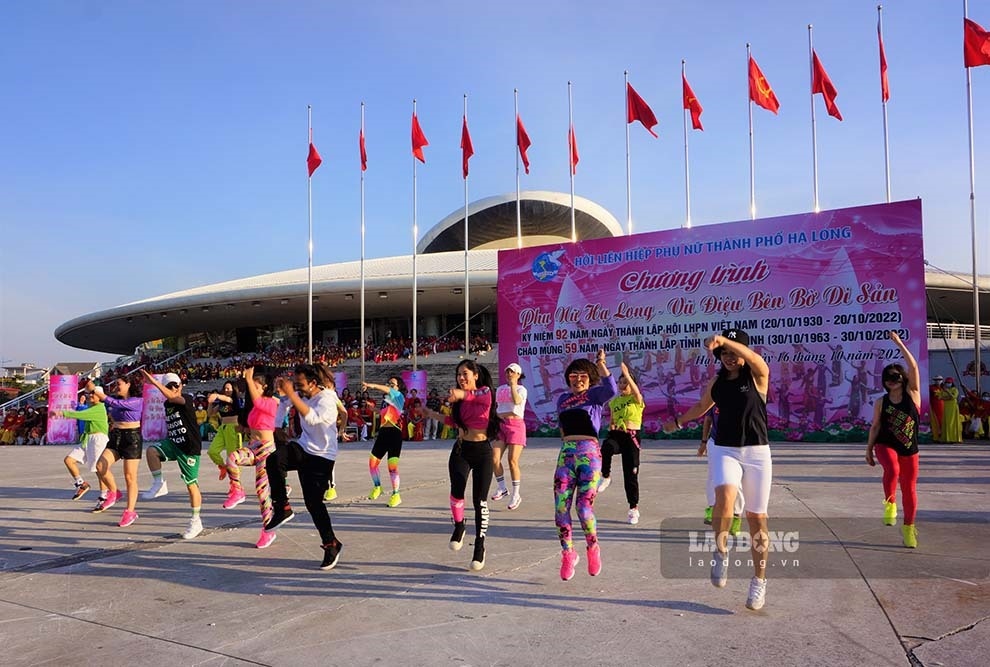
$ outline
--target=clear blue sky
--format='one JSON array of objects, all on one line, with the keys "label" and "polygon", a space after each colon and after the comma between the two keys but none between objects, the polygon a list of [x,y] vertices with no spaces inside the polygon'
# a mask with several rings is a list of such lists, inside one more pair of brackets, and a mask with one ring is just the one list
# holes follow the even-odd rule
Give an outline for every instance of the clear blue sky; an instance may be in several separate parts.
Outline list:
[{"label": "clear blue sky", "polygon": [[[366,101],[368,257],[408,254],[412,248],[409,120],[414,96],[428,138],[427,163],[418,170],[420,233],[463,204],[459,141],[463,94],[469,94],[469,122],[477,155],[471,161],[471,200],[514,191],[513,87],[520,90],[520,111],[533,142],[523,188],[568,191],[566,81],[574,81],[574,115],[581,158],[575,190],[626,220],[623,69],[660,119],[660,140],[632,126],[633,219],[638,232],[674,228],[685,218],[680,63],[687,58],[689,80],[703,106],[705,131],[691,133],[692,218],[696,225],[746,219],[749,194],[745,45],[747,41],[782,104],[779,117],[754,107],[758,214],[767,217],[812,210],[808,23],[814,24],[815,47],[837,88],[844,123],[828,117],[817,97],[820,197],[823,209],[883,202],[884,188],[875,4],[864,0],[735,2],[517,2],[496,3],[369,1],[360,3],[240,1],[180,2],[40,0],[2,3],[0,21],[6,28],[0,54],[5,102],[0,107],[0,359],[42,364],[104,357],[56,343],[52,330],[77,315],[203,284],[306,265],[306,105],[312,103],[315,141],[325,160],[313,183],[316,264],[359,258],[358,152],[359,104]],[[883,10],[891,95],[889,114],[893,199],[924,199],[926,257],[934,266],[971,271],[965,74],[962,65],[962,3],[948,0],[893,0]],[[990,66],[973,69],[980,273],[990,273]],[[990,0],[971,0],[970,17],[990,28]]]}]

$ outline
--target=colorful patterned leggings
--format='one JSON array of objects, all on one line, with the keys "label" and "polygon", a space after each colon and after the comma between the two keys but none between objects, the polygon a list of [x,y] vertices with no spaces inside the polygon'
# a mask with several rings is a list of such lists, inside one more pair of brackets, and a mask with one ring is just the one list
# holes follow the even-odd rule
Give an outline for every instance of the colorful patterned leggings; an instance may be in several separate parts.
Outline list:
[{"label": "colorful patterned leggings", "polygon": [[258,497],[263,525],[267,524],[273,512],[266,462],[268,458],[275,450],[275,442],[264,442],[257,440],[252,440],[244,447],[238,449],[228,456],[227,466],[231,484],[241,489],[240,474],[240,466],[255,465],[255,489]]},{"label": "colorful patterned leggings", "polygon": [[562,549],[573,550],[571,508],[576,496],[577,513],[585,535],[586,544],[590,547],[597,543],[596,522],[593,505],[601,475],[602,458],[598,441],[594,439],[577,441],[566,441],[562,443],[554,478],[555,520]]}]

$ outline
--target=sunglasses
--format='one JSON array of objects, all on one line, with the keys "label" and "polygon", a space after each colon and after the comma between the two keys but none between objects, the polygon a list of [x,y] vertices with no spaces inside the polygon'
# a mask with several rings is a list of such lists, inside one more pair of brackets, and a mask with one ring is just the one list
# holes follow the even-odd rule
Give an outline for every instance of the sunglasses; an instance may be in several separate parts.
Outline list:
[{"label": "sunglasses", "polygon": [[899,375],[887,375],[883,377],[883,382],[900,382],[903,380],[903,376]]},{"label": "sunglasses", "polygon": [[588,378],[591,376],[587,373],[581,372],[572,372],[568,374],[568,378],[573,378],[577,379],[582,378]]},{"label": "sunglasses", "polygon": [[172,389],[176,389],[180,387],[180,384],[172,382],[173,383],[167,383],[166,388]]}]

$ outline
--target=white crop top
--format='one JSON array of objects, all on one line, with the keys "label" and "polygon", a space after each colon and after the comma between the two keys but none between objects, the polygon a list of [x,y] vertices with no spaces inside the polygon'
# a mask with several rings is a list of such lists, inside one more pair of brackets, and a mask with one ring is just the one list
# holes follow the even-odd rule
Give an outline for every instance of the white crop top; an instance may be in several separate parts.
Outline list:
[{"label": "white crop top", "polygon": [[527,396],[527,391],[525,387],[521,385],[516,385],[516,393],[521,399],[520,404],[514,404],[512,396],[511,387],[507,384],[500,385],[496,392],[496,406],[498,414],[512,413],[517,416],[523,417],[525,412],[525,407]]}]

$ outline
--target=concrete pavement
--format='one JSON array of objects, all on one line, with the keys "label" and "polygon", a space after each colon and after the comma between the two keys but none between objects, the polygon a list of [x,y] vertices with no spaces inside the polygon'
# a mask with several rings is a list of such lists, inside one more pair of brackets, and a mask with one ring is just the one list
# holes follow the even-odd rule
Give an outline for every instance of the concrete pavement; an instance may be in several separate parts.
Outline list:
[{"label": "concrete pavement", "polygon": [[[0,447],[0,490],[6,510],[0,537],[0,631],[5,665],[86,663],[112,665],[152,662],[162,665],[498,665],[579,664],[983,665],[990,650],[990,553],[990,449],[985,445],[927,445],[922,450],[918,550],[900,547],[900,528],[882,526],[879,469],[864,465],[861,444],[775,443],[770,525],[799,531],[801,566],[770,571],[766,607],[757,613],[744,607],[750,573],[734,567],[725,590],[710,586],[707,567],[684,571],[692,530],[703,531],[705,465],[694,456],[694,442],[645,441],[641,471],[641,523],[627,525],[621,466],[615,459],[612,486],[595,501],[605,569],[599,577],[588,577],[583,549],[577,575],[569,583],[560,581],[551,484],[558,442],[535,439],[523,454],[523,505],[510,513],[504,500],[492,503],[486,568],[470,573],[473,511],[468,509],[468,537],[461,553],[447,549],[450,529],[446,462],[451,442],[405,443],[401,464],[403,505],[395,509],[368,499],[367,443],[344,444],[337,466],[338,499],[330,504],[335,529],[344,547],[338,567],[329,573],[317,570],[323,551],[300,498],[295,498],[296,520],[279,529],[279,538],[267,551],[254,549],[260,522],[252,499],[231,511],[220,510],[226,486],[203,464],[204,534],[190,542],[178,538],[188,519],[187,496],[173,464],[166,464],[170,495],[138,504],[139,520],[127,530],[116,527],[121,506],[103,514],[89,514],[97,492],[72,503],[70,481],[61,462],[69,447]],[[149,486],[150,476],[142,463],[141,488]]]}]

